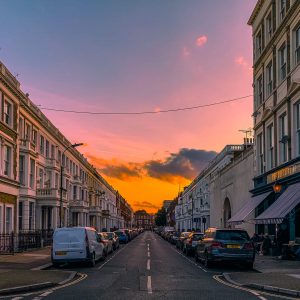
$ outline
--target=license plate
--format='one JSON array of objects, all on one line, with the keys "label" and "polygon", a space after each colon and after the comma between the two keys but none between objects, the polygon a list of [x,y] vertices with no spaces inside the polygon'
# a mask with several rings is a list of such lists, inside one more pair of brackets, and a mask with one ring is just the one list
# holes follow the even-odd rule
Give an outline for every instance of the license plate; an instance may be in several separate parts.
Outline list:
[{"label": "license plate", "polygon": [[65,251],[57,251],[56,250],[55,255],[60,256],[66,255],[68,253]]},{"label": "license plate", "polygon": [[227,248],[231,248],[238,249],[240,248],[240,245],[234,244],[229,244],[228,243]]}]

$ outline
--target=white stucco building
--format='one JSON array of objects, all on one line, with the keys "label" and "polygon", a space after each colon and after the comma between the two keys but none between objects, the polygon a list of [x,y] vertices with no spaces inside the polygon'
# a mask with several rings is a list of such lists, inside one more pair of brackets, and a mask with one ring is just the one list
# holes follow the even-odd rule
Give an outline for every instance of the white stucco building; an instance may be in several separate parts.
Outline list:
[{"label": "white stucco building", "polygon": [[29,98],[29,94],[24,94],[20,88],[20,83],[15,79],[4,65],[0,61],[0,182],[0,232],[24,231],[40,229],[47,230],[54,229],[59,226],[93,226],[99,230],[105,229],[121,228],[131,223],[132,209],[126,201],[97,171],[67,138],[61,133]]},{"label": "white stucco building", "polygon": [[175,213],[176,227],[178,231],[196,229],[204,232],[208,227],[212,225],[211,218],[211,193],[212,183],[214,179],[219,173],[223,169],[229,164],[231,163],[234,156],[243,151],[245,145],[227,145],[208,165],[193,181],[190,185],[185,188],[178,198],[178,204],[175,209]]}]

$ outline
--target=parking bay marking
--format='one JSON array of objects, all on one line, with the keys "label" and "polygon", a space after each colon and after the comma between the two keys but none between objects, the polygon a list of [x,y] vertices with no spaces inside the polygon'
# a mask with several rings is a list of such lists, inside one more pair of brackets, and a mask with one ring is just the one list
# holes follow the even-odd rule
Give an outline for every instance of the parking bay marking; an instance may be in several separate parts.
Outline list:
[{"label": "parking bay marking", "polygon": [[221,279],[222,275],[214,275],[213,278],[214,279],[220,283],[221,283],[230,287],[237,289],[243,290],[252,294],[256,296],[262,300],[268,300],[264,297],[260,295],[265,295],[274,297],[278,298],[287,299],[293,300],[291,299],[297,299],[297,298],[281,295],[268,293],[263,291],[258,293],[257,291],[247,288],[234,285],[225,281]]}]

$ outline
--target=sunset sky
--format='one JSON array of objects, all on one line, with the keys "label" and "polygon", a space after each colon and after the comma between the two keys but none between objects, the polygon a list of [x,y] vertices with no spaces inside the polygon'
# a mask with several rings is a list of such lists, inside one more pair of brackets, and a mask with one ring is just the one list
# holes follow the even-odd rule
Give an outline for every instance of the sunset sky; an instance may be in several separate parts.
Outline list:
[{"label": "sunset sky", "polygon": [[246,24],[257,0],[250,0],[97,0],[79,1],[75,0],[0,0],[1,9],[0,28],[0,59],[20,81],[22,90],[30,94],[30,98],[67,137],[72,142],[85,142],[87,146],[79,149],[109,182],[127,199],[134,209],[144,209],[155,213],[165,199],[173,199],[226,144],[241,144],[245,135],[238,130],[252,128],[252,96],[233,102],[191,110],[166,113],[131,115],[114,115],[80,114],[50,111],[44,108],[64,110],[99,112],[133,112],[156,111],[209,104],[246,96],[252,94],[252,45],[251,28]]}]

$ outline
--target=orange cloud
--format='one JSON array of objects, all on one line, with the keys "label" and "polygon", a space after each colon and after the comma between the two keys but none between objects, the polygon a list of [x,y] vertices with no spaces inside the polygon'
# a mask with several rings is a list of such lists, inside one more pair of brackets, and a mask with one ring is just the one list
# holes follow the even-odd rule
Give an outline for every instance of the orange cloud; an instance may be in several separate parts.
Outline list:
[{"label": "orange cloud", "polygon": [[196,45],[199,47],[201,47],[207,43],[207,39],[208,40],[206,35],[202,35],[198,37],[196,41]]}]

